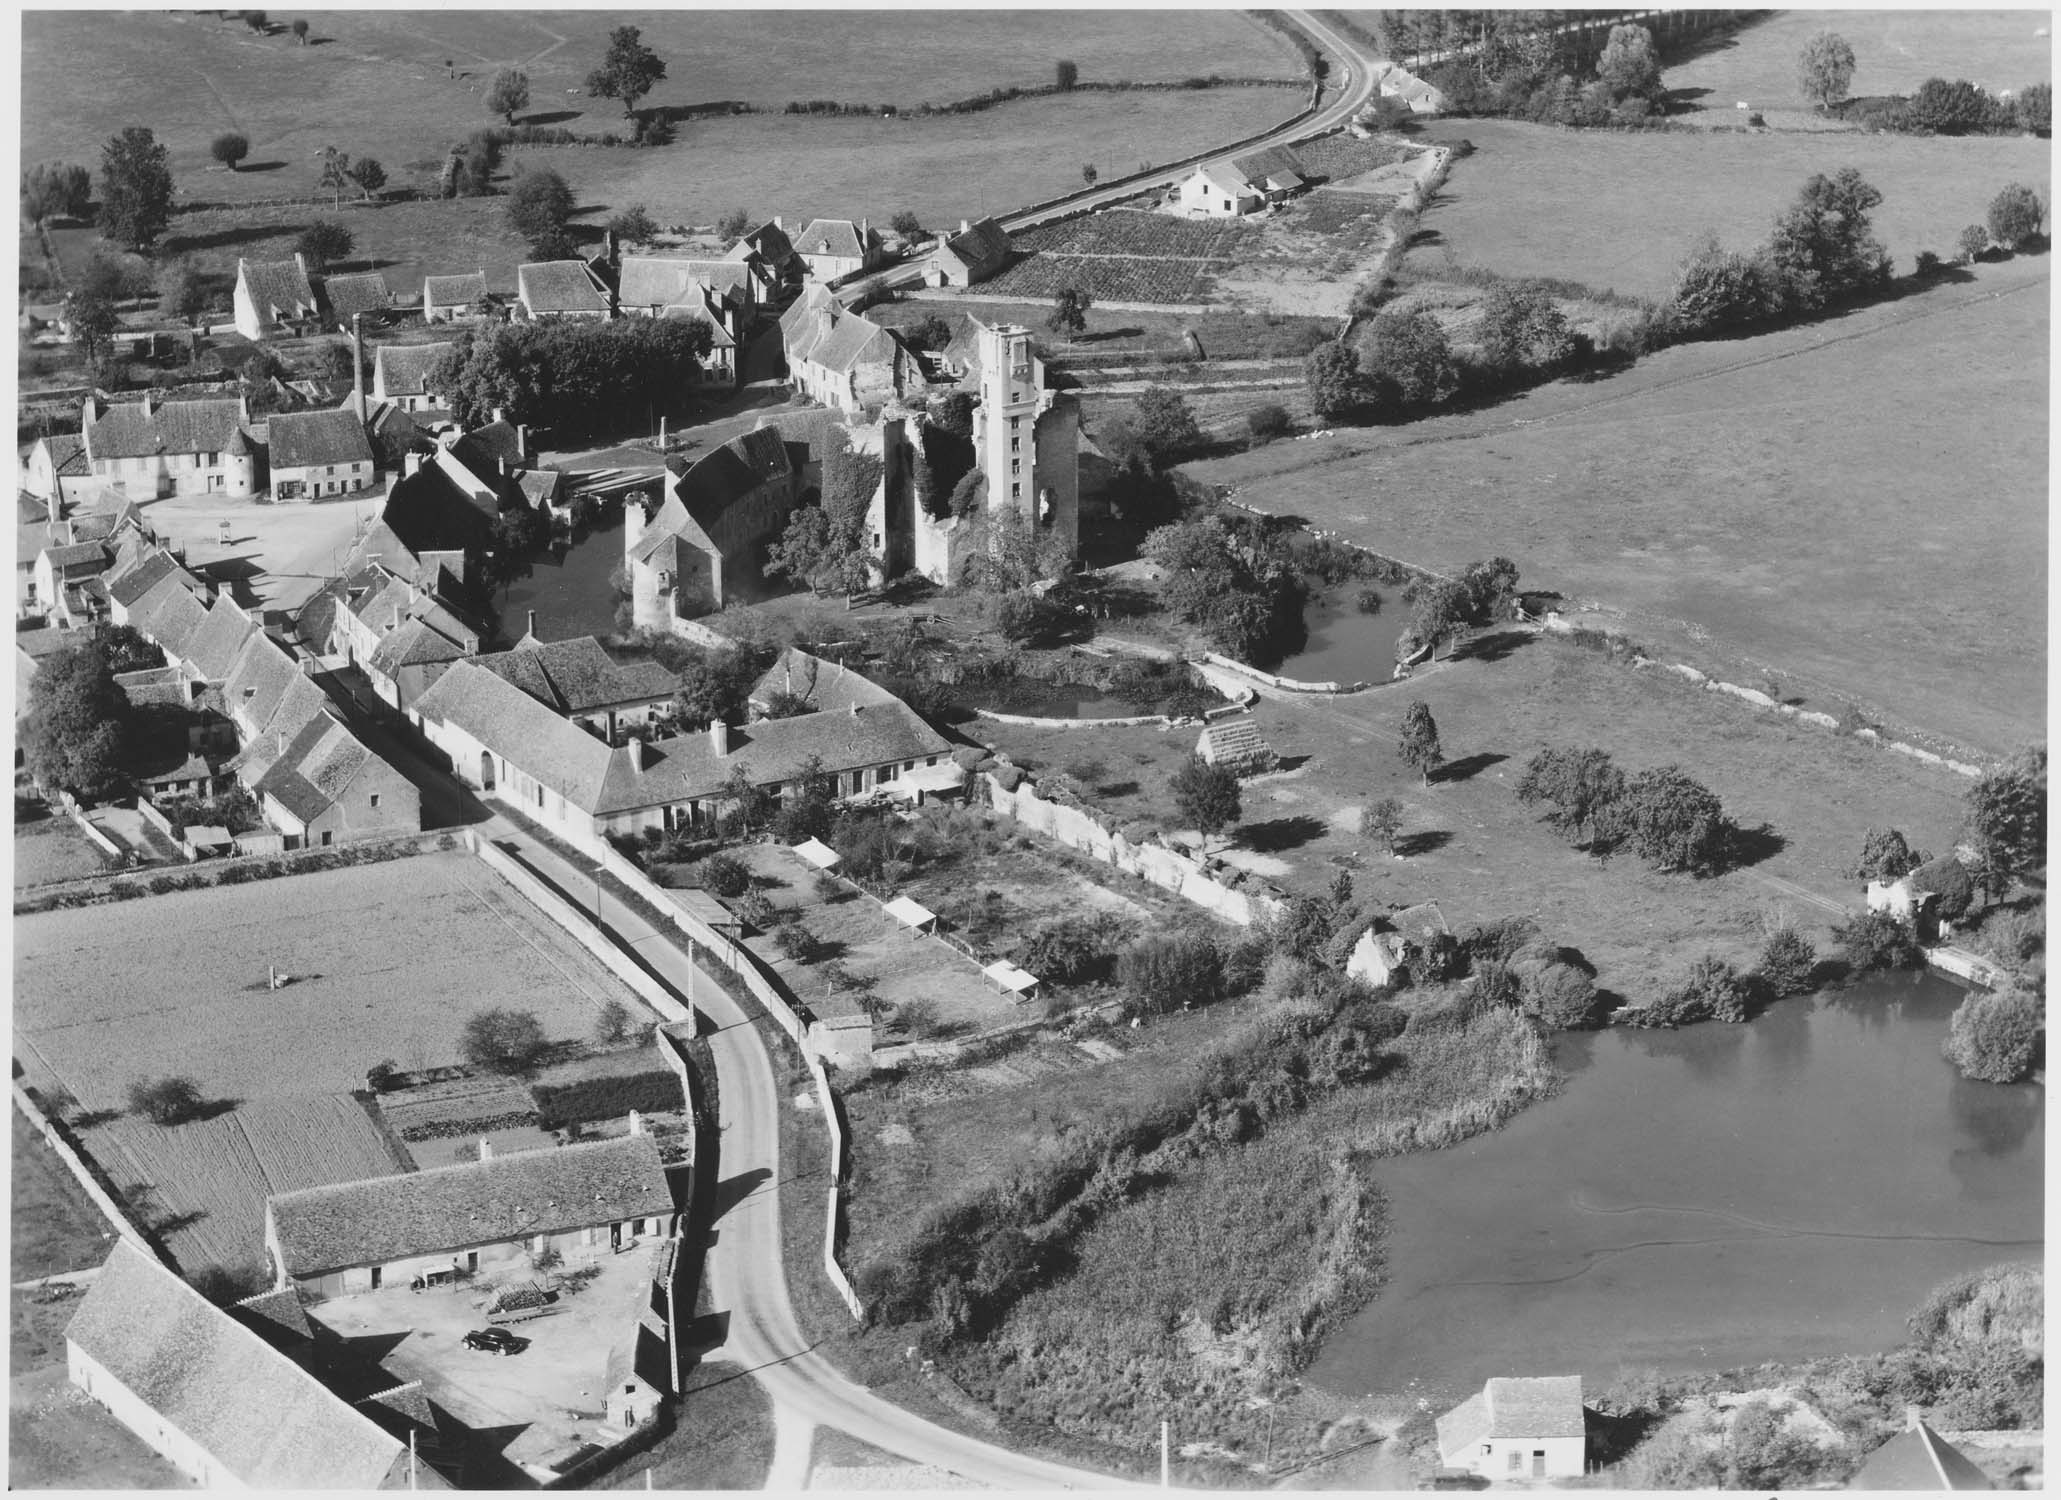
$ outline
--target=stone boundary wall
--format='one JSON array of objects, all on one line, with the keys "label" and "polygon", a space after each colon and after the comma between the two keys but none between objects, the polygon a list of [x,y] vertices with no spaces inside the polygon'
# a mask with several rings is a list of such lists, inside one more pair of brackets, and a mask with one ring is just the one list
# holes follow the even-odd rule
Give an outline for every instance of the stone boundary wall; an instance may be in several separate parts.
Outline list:
[{"label": "stone boundary wall", "polygon": [[112,1193],[100,1181],[95,1169],[72,1138],[69,1129],[46,1114],[18,1080],[11,1083],[15,1106],[53,1149],[113,1229],[135,1247],[159,1262],[169,1264],[149,1235]]},{"label": "stone boundary wall", "polygon": [[1281,899],[1265,892],[1233,889],[1212,876],[1201,862],[1159,842],[1133,844],[1121,833],[1105,827],[1092,813],[1040,798],[1028,778],[1014,791],[1005,791],[991,773],[980,773],[991,806],[998,812],[1073,849],[1172,892],[1235,925],[1247,926],[1282,909]]},{"label": "stone boundary wall", "polygon": [[1336,682],[1306,682],[1271,674],[1213,651],[1205,652],[1205,659],[1214,665],[1261,681],[1281,690],[1304,693],[1338,695],[1357,693],[1376,685],[1365,681],[1343,684]]},{"label": "stone boundary wall", "polygon": [[827,1277],[854,1319],[864,1321],[863,1305],[839,1261],[842,1245],[843,1206],[842,1197],[845,1186],[847,1138],[841,1112],[821,1059],[805,1048],[804,1055],[822,1112],[830,1144],[830,1182],[827,1201],[823,1265]]},{"label": "stone boundary wall", "polygon": [[61,794],[61,802],[68,817],[82,831],[98,850],[118,862],[125,862],[129,851],[93,825],[69,794]]}]

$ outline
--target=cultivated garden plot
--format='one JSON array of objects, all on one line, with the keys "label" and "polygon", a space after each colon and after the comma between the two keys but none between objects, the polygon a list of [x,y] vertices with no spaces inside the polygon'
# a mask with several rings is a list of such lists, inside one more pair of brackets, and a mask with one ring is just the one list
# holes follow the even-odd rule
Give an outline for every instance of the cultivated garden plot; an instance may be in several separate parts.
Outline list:
[{"label": "cultivated garden plot", "polygon": [[[189,1075],[208,1099],[258,1099],[363,1088],[366,1070],[388,1059],[407,1069],[458,1062],[460,1030],[471,1011],[497,1006],[534,1012],[550,1040],[586,1037],[605,999],[635,1000],[468,855],[452,852],[251,884],[150,897],[125,904],[117,918],[101,907],[17,918],[15,973],[17,1047],[34,1083],[60,1083],[90,1109],[124,1108],[127,1084],[138,1076]],[[292,980],[278,990],[268,988],[268,965]]]},{"label": "cultivated garden plot", "polygon": [[533,1122],[534,1106],[527,1090],[519,1084],[490,1078],[470,1078],[430,1084],[378,1097],[377,1109],[418,1170],[478,1160],[480,1143],[484,1140],[497,1156],[553,1147],[556,1140]]}]

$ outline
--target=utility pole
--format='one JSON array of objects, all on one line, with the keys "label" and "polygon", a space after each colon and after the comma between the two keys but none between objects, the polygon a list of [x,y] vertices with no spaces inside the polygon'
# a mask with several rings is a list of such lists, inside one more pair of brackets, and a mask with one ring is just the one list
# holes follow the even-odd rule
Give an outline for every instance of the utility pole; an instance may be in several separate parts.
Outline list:
[{"label": "utility pole", "polygon": [[1170,1489],[1170,1421],[1163,1418],[1161,1440],[1161,1489]]}]

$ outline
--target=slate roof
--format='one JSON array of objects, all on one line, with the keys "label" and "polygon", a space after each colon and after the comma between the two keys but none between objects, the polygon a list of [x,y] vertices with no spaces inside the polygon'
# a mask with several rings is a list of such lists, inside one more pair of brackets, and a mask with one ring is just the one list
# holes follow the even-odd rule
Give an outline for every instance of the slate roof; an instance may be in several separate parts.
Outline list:
[{"label": "slate roof", "polygon": [[129,624],[159,646],[169,655],[183,660],[208,617],[208,607],[191,592],[178,577],[168,575],[129,608]]},{"label": "slate roof", "polygon": [[748,231],[728,253],[726,258],[741,261],[756,253],[774,265],[784,261],[794,254],[794,244],[783,228],[770,220]]},{"label": "slate roof", "polygon": [[354,313],[369,314],[386,310],[392,306],[392,296],[383,273],[376,271],[329,276],[324,286],[333,317],[348,330]]},{"label": "slate roof", "polygon": [[751,704],[762,709],[778,692],[790,692],[804,698],[815,712],[849,712],[850,707],[901,706],[899,698],[861,674],[792,646],[783,649],[747,695]]},{"label": "slate roof", "polygon": [[424,277],[424,291],[428,305],[436,307],[469,307],[488,295],[487,282],[482,272],[448,275],[433,275]]},{"label": "slate roof", "polygon": [[113,459],[202,452],[247,453],[240,429],[245,417],[241,399],[201,399],[163,402],[152,406],[144,402],[114,404],[82,426],[86,449],[95,463]]},{"label": "slate roof", "polygon": [[427,378],[438,362],[456,348],[452,342],[407,345],[383,344],[374,347],[374,386],[388,397],[428,394]]},{"label": "slate roof", "polygon": [[855,313],[827,314],[819,322],[819,334],[799,357],[839,373],[847,373],[866,364],[892,363],[900,346],[889,330]]},{"label": "slate roof", "polygon": [[517,269],[520,298],[533,314],[576,312],[606,312],[608,308],[606,292],[596,281],[585,262],[576,259],[523,264]]},{"label": "slate roof", "polygon": [[1013,248],[1008,236],[996,220],[989,217],[974,222],[965,230],[946,239],[941,249],[957,258],[972,272],[983,275],[991,274],[1007,264]]},{"label": "slate roof", "polygon": [[1308,175],[1308,168],[1290,149],[1276,146],[1232,159],[1231,167],[1249,182],[1259,186],[1272,181],[1285,189],[1300,186]]},{"label": "slate roof", "polygon": [[1848,1482],[1848,1489],[1879,1491],[1914,1490],[1930,1491],[1995,1489],[1995,1484],[1969,1459],[1922,1420],[1913,1418],[1908,1427],[1869,1454]]},{"label": "slate roof", "polygon": [[548,643],[526,640],[512,650],[476,657],[477,664],[516,686],[562,715],[575,715],[622,704],[669,698],[678,689],[680,678],[653,659],[618,663],[593,636]]},{"label": "slate roof", "polygon": [[768,484],[794,475],[793,459],[777,429],[757,428],[733,438],[705,455],[667,485],[699,525],[706,528],[739,499]]},{"label": "slate roof", "polygon": [[312,823],[331,808],[374,755],[326,708],[311,717],[291,739],[251,788],[257,796],[270,796],[303,824]]},{"label": "slate roof", "polygon": [[456,725],[574,805],[592,811],[607,779],[611,750],[606,744],[475,660],[455,662],[418,700],[413,711],[424,721]]},{"label": "slate roof", "polygon": [[205,621],[193,635],[182,656],[194,673],[203,681],[220,682],[226,679],[250,635],[260,629],[225,592],[217,597]]},{"label": "slate roof", "polygon": [[512,468],[528,461],[522,450],[522,438],[515,424],[502,420],[488,423],[462,435],[450,446],[451,455],[484,482],[490,482],[498,476],[498,463],[504,461]]},{"label": "slate roof", "polygon": [[[425,463],[418,473],[398,478],[392,485],[380,519],[387,534],[412,557],[428,552],[458,552],[487,543],[496,513],[477,504],[433,463]],[[364,556],[372,556],[381,540],[376,527],[357,551]]]},{"label": "slate roof", "polygon": [[302,1277],[644,1217],[670,1218],[675,1208],[656,1140],[646,1133],[271,1196],[266,1207],[289,1276]]},{"label": "slate roof", "polygon": [[859,225],[849,220],[819,219],[811,221],[793,240],[796,251],[805,257],[823,255],[846,258],[863,258],[869,248],[880,243],[879,234],[868,227],[863,244]]},{"label": "slate roof", "polygon": [[311,1374],[142,1252],[123,1242],[113,1252],[66,1329],[67,1340],[247,1486],[260,1491],[387,1488],[407,1483],[407,1447],[322,1386]]},{"label": "slate roof", "polygon": [[289,1287],[266,1292],[240,1301],[228,1307],[229,1313],[276,1347],[280,1344],[313,1340],[313,1330],[296,1291]]},{"label": "slate roof", "polygon": [[748,266],[738,261],[713,260],[651,256],[625,256],[621,260],[618,285],[618,301],[626,308],[668,307],[700,301],[696,288],[732,295],[731,300],[749,300],[753,276]]},{"label": "slate roof", "polygon": [[1436,1420],[1438,1450],[1446,1457],[1492,1439],[1521,1439],[1583,1436],[1585,1432],[1581,1377],[1575,1376],[1556,1377],[1502,1377],[1489,1379],[1482,1390]]},{"label": "slate roof", "polygon": [[316,309],[316,298],[303,265],[298,259],[263,262],[239,258],[238,279],[261,316],[282,316],[290,318]]},{"label": "slate roof", "polygon": [[375,462],[365,424],[350,407],[338,409],[276,414],[270,418],[268,433],[271,469],[277,471],[312,466]]},{"label": "slate roof", "polygon": [[[133,565],[112,576],[109,585],[110,597],[126,608],[133,604],[165,578],[185,571],[167,550],[160,548],[147,553]],[[200,581],[189,576],[193,584],[197,586]]]}]

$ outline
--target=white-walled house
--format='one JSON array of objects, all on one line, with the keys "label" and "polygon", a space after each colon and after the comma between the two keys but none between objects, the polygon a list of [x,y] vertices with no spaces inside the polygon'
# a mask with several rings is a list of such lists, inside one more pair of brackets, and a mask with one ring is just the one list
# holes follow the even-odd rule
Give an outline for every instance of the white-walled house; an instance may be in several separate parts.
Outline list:
[{"label": "white-walled house", "polygon": [[298,331],[318,317],[319,307],[302,257],[297,251],[290,261],[259,262],[240,258],[233,295],[234,325],[243,336],[256,342],[276,333]]},{"label": "white-walled house", "polygon": [[88,464],[94,477],[132,500],[207,493],[248,496],[254,485],[253,451],[243,432],[249,416],[243,398],[157,401],[147,394],[135,403],[107,404],[89,396],[82,410],[81,433]]},{"label": "white-walled house", "polygon": [[393,401],[408,412],[444,409],[444,392],[431,389],[431,377],[438,364],[456,348],[455,343],[441,342],[409,345],[383,344],[375,347],[371,395],[375,402]]},{"label": "white-walled house", "polygon": [[818,218],[810,222],[793,240],[793,247],[810,279],[827,285],[875,268],[884,257],[884,243],[878,232],[871,229],[869,220],[851,221]]},{"label": "white-walled house", "polygon": [[1437,1446],[1443,1467],[1468,1470],[1491,1480],[1578,1478],[1586,1472],[1586,1423],[1580,1376],[1491,1378],[1479,1392],[1436,1420]]},{"label": "white-walled house", "polygon": [[425,276],[423,286],[423,315],[426,324],[460,321],[474,321],[485,315],[481,310],[491,297],[483,270],[472,273]]},{"label": "white-walled house", "polygon": [[302,501],[355,493],[376,483],[378,466],[364,422],[350,406],[338,409],[276,414],[269,419],[267,431],[271,489],[274,501]]},{"label": "white-walled house", "polygon": [[1198,166],[1180,185],[1178,199],[1181,209],[1192,217],[1234,217],[1253,212],[1262,206],[1264,200],[1251,184],[1224,162],[1210,162]]}]

